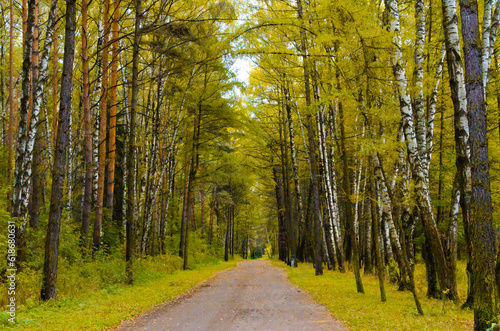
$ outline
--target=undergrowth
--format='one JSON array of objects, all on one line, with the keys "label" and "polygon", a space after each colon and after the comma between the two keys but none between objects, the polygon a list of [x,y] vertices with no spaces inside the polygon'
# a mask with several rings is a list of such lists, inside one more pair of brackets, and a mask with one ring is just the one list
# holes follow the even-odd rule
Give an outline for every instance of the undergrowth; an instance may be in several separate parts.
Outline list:
[{"label": "undergrowth", "polygon": [[[70,264],[63,260],[59,264],[57,301],[40,302],[39,298],[42,278],[41,272],[28,269],[18,274],[16,298],[18,304],[14,329],[31,330],[99,330],[117,325],[124,320],[138,314],[147,309],[181,294],[219,271],[234,266],[238,260],[220,263],[218,259],[197,260],[190,264],[191,270],[181,271],[182,261],[178,256],[165,255],[144,259],[134,260],[134,285],[124,285],[125,262],[120,258],[108,257],[89,262],[75,262]],[[12,324],[8,322],[8,316],[5,311],[6,298],[0,297],[2,308],[0,315],[0,330],[12,328]],[[5,285],[1,284],[0,292],[5,293]]]},{"label": "undergrowth", "polygon": [[[365,294],[357,294],[354,276],[352,272],[341,273],[337,271],[324,270],[324,275],[315,277],[315,271],[311,264],[299,264],[298,268],[290,268],[280,261],[272,260],[273,265],[283,268],[291,282],[310,293],[317,302],[327,307],[334,316],[350,329],[355,330],[471,330],[473,325],[473,312],[469,310],[464,310],[450,301],[444,302],[440,300],[426,298],[425,265],[417,264],[415,274],[419,297],[426,316],[421,316],[417,313],[413,297],[410,292],[397,291],[397,284],[385,283],[387,302],[381,302],[378,278],[373,275],[362,275]],[[466,294],[466,283],[465,266],[461,264],[458,269],[458,289],[463,298]]]}]

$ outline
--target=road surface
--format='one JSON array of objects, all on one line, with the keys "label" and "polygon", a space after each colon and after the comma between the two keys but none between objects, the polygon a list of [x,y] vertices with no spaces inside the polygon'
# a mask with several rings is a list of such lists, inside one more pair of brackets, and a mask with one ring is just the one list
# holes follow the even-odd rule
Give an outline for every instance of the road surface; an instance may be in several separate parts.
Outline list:
[{"label": "road surface", "polygon": [[262,260],[253,260],[238,263],[237,267],[221,272],[189,293],[172,301],[156,307],[135,318],[125,322],[114,330],[120,331],[145,330],[263,330],[345,330],[340,322],[334,319],[324,306],[316,304],[311,296],[290,283],[283,271],[267,262]]}]

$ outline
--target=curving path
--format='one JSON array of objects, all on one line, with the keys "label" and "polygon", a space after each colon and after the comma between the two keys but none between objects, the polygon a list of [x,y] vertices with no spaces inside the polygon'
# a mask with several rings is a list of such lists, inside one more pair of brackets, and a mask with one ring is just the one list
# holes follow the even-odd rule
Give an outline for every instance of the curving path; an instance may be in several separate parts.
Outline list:
[{"label": "curving path", "polygon": [[288,281],[286,275],[278,268],[263,260],[253,260],[238,263],[237,267],[219,273],[214,277],[203,283],[194,290],[172,301],[156,307],[133,319],[125,322],[115,329],[120,331],[129,330],[230,330],[345,330],[339,321],[335,320],[326,308],[314,302],[310,295],[299,289]]}]

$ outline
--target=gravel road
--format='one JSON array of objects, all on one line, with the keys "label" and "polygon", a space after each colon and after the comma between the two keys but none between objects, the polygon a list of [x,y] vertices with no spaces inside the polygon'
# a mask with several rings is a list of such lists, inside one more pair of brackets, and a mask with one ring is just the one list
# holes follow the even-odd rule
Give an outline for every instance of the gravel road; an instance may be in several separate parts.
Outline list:
[{"label": "gravel road", "polygon": [[267,262],[262,260],[252,260],[238,263],[237,267],[219,273],[215,276],[186,294],[172,301],[151,309],[139,316],[123,323],[114,330],[120,331],[145,330],[261,330],[345,330],[340,322],[335,319],[324,307],[316,303],[311,296],[290,283],[283,271]]}]

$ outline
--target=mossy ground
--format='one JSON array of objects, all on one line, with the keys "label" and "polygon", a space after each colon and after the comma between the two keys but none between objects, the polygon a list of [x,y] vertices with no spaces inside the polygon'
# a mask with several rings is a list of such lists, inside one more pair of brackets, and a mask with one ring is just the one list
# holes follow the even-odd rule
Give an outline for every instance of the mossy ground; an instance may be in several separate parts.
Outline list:
[{"label": "mossy ground", "polygon": [[[287,267],[282,261],[272,260],[273,265],[283,268],[291,282],[312,295],[317,302],[325,306],[348,328],[354,330],[471,330],[473,326],[473,312],[469,310],[463,310],[451,302],[444,303],[440,300],[426,298],[425,266],[418,264],[415,275],[420,299],[424,310],[425,316],[418,315],[411,293],[398,291],[395,284],[385,283],[387,302],[381,302],[378,280],[377,276],[367,275],[362,276],[365,294],[357,294],[354,276],[351,272],[341,273],[337,271],[324,270],[324,275],[316,277],[312,264],[299,264],[298,268]],[[463,300],[466,293],[466,286],[465,265],[459,265],[458,286],[459,292]]]},{"label": "mossy ground", "polygon": [[[129,286],[122,283],[117,283],[95,292],[78,294],[74,296],[63,296],[57,301],[51,301],[41,304],[37,303],[31,307],[25,306],[19,307],[17,314],[17,324],[12,329],[28,330],[101,330],[118,325],[122,321],[138,314],[149,308],[171,299],[185,292],[196,285],[212,276],[217,272],[235,266],[239,259],[231,261],[198,265],[191,270],[184,271],[178,270],[170,272],[155,272],[150,268],[148,274],[139,274],[134,285]],[[3,313],[0,330],[12,328],[7,321],[7,315]]]}]

